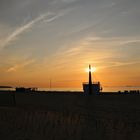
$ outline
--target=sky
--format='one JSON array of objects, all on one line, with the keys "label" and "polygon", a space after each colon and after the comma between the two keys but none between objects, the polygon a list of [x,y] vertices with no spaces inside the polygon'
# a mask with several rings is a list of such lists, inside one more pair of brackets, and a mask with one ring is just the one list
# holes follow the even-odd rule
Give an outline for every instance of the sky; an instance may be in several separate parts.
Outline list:
[{"label": "sky", "polygon": [[97,69],[93,74],[93,81],[100,81],[103,86],[124,86],[129,85],[136,86],[140,86],[140,25],[140,0],[9,0],[0,0],[0,85],[22,86],[31,87],[49,87],[50,79],[53,87],[74,88],[82,88],[82,82],[88,81],[88,75],[85,71],[89,64],[90,64]]}]

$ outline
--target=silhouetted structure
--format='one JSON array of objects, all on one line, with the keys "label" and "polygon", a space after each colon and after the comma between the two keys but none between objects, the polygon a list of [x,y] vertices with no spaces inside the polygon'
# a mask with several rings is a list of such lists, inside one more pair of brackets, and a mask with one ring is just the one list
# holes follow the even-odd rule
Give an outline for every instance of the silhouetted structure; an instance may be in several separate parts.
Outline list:
[{"label": "silhouetted structure", "polygon": [[92,94],[92,78],[91,73],[92,69],[91,71],[91,65],[89,65],[89,94]]},{"label": "silhouetted structure", "polygon": [[30,88],[20,87],[16,87],[16,92],[24,92],[37,91],[37,88],[33,87],[35,88]]},{"label": "silhouetted structure", "polygon": [[89,82],[87,83],[83,83],[83,89],[85,94],[90,94],[88,95],[94,94],[92,95],[97,95],[101,92],[99,91],[102,90],[101,85],[100,87],[100,82],[92,82],[92,73],[91,75],[92,72],[91,65],[89,65]]}]

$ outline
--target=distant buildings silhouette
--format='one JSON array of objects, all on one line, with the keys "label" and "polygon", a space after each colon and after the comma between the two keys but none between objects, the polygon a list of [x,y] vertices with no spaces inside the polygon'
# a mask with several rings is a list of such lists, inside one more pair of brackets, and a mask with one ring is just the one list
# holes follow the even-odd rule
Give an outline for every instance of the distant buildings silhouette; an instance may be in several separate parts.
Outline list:
[{"label": "distant buildings silhouette", "polygon": [[37,88],[36,87],[32,88],[19,87],[16,87],[16,92],[28,92],[37,91]]}]

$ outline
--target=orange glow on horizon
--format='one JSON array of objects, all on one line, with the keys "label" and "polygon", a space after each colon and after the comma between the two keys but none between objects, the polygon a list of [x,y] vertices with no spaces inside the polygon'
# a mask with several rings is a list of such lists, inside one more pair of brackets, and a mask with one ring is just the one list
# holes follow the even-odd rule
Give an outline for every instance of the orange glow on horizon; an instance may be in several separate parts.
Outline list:
[{"label": "orange glow on horizon", "polygon": [[[88,81],[88,73],[85,72],[89,72],[89,68],[84,67],[88,64],[84,64],[82,65],[70,65],[65,68],[59,68],[51,69],[51,66],[49,70],[45,69],[46,68],[42,69],[42,68],[37,71],[31,73],[21,69],[17,70],[16,72],[14,71],[9,72],[4,75],[5,77],[4,82],[1,82],[1,85],[6,85],[17,86],[34,87],[49,88],[50,86],[50,78],[51,80],[52,88],[81,88],[82,90],[82,83]],[[139,69],[133,68],[134,69],[129,69],[125,66],[126,67],[121,67],[103,68],[99,66],[104,64],[99,64],[101,65],[97,65],[97,67],[92,67],[91,71],[92,73],[93,79],[96,81],[100,81],[103,86],[124,86],[128,85],[133,86],[139,86],[139,80],[140,79],[134,78],[139,76]]]}]

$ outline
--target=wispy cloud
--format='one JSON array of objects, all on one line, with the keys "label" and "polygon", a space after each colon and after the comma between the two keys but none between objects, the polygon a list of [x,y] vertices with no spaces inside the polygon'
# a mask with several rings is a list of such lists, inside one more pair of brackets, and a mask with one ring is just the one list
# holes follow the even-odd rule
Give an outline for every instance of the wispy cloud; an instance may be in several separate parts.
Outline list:
[{"label": "wispy cloud", "polygon": [[[140,64],[140,61],[137,61],[125,62],[111,61],[109,62],[107,62],[109,63],[101,66],[100,65],[100,69],[104,69],[117,67],[128,66],[129,65]],[[104,64],[104,61],[100,62],[103,64]]]},{"label": "wispy cloud", "polygon": [[46,14],[42,15],[41,15],[35,19],[24,25],[18,28],[6,38],[1,47],[1,49],[5,47],[11,43],[13,41],[21,34],[32,27],[35,23],[40,21],[46,17],[48,15]]},{"label": "wispy cloud", "polygon": [[9,68],[8,68],[6,72],[15,72],[19,69],[23,68],[29,65],[34,63],[36,61],[33,59],[31,60],[29,60],[25,62],[23,62],[20,64],[16,64],[13,66]]},{"label": "wispy cloud", "polygon": [[76,1],[78,0],[60,0],[63,2],[67,3],[71,3]]},{"label": "wispy cloud", "polygon": [[114,2],[110,2],[108,3],[103,5],[102,8],[110,8],[116,5],[116,3]]},{"label": "wispy cloud", "polygon": [[97,66],[100,69],[108,68],[125,66],[140,63],[139,61],[133,61],[135,60],[127,61],[120,60],[120,56],[114,55],[118,53],[118,47],[120,48],[124,47],[121,44],[137,42],[139,42],[139,38],[138,37],[134,39],[133,37],[127,38],[129,37],[123,38],[119,37],[121,38],[116,37],[112,38],[106,38],[95,35],[91,36],[88,36],[84,38],[82,38],[78,41],[69,45],[67,45],[67,47],[60,48],[60,49],[54,57],[52,57],[56,60],[53,60],[58,66],[60,68],[65,65],[72,63],[74,66],[74,64],[79,65],[89,63],[97,65]]},{"label": "wispy cloud", "polygon": [[80,0],[54,0],[52,3],[52,4],[65,3],[67,4],[72,3]]},{"label": "wispy cloud", "polygon": [[[17,39],[20,35],[31,28],[37,23],[41,21],[44,22],[51,22],[63,15],[64,13],[53,14],[53,16],[52,13],[48,12],[48,13],[43,14],[39,16],[33,20],[22,26],[18,28],[9,35],[1,44],[2,44],[0,48],[1,49],[2,49],[8,45],[13,41]],[[51,14],[51,17],[48,16],[50,16]]]},{"label": "wispy cloud", "polygon": [[140,43],[140,38],[133,38],[135,39],[131,38],[133,39],[128,39],[121,42],[120,45],[130,44],[133,43],[137,43],[135,42],[139,43],[138,42]]},{"label": "wispy cloud", "polygon": [[66,12],[62,12],[57,14],[51,13],[50,14],[51,17],[46,19],[44,19],[43,24],[44,22],[48,23],[53,21],[66,14]]},{"label": "wispy cloud", "polygon": [[138,36],[136,36],[132,37],[134,36],[130,37],[107,37],[95,36],[97,35],[93,36],[95,35],[87,37],[83,40],[83,45],[88,45],[92,44],[96,42],[103,43],[101,42],[105,43],[112,44],[113,47],[113,44],[119,47],[120,46],[131,43],[140,42],[140,37]]}]

